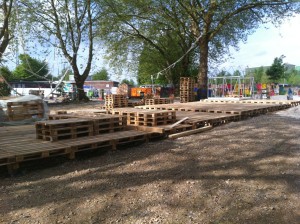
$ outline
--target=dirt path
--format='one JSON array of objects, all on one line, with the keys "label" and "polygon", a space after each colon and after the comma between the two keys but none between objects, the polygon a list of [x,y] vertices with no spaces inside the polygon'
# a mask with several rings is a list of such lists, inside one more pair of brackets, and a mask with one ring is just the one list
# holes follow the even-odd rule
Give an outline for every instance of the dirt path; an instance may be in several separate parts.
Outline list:
[{"label": "dirt path", "polygon": [[10,178],[0,177],[0,223],[162,223],[273,223],[300,223],[300,119],[299,106],[279,113],[281,115],[269,114],[221,126],[207,132],[174,140],[157,141],[112,153],[89,157],[84,154],[84,158],[45,168],[24,168],[23,173],[18,176]]}]

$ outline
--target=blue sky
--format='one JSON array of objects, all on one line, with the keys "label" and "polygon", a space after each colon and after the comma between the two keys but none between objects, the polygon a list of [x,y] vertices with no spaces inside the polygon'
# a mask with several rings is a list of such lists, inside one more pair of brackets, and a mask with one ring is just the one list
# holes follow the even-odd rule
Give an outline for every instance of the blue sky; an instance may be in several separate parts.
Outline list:
[{"label": "blue sky", "polygon": [[271,65],[273,62],[274,58],[282,55],[286,55],[282,62],[296,65],[300,65],[300,15],[296,16],[286,21],[279,27],[275,27],[271,24],[268,24],[268,29],[263,27],[259,29],[253,34],[249,36],[246,43],[240,43],[239,47],[241,47],[239,51],[232,50],[231,53],[232,59],[230,59],[219,67],[226,68],[223,70],[231,70],[237,68],[256,67]]}]

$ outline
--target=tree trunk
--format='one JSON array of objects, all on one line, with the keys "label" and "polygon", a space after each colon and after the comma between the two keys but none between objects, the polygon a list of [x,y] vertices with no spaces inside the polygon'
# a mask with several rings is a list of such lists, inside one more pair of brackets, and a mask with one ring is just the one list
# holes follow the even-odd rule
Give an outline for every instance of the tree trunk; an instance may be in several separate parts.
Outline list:
[{"label": "tree trunk", "polygon": [[208,81],[208,53],[209,49],[208,44],[208,40],[204,37],[202,38],[201,38],[199,42],[200,54],[200,64],[198,74],[198,81],[201,92],[201,99],[207,99],[207,95],[208,85],[207,87]]},{"label": "tree trunk", "polygon": [[75,82],[76,83],[77,93],[76,100],[81,101],[88,101],[89,99],[86,95],[84,91],[84,87],[85,77],[82,77],[79,73],[78,69],[73,69]]},{"label": "tree trunk", "polygon": [[77,92],[78,97],[77,98],[78,101],[89,101],[89,99],[86,95],[84,91],[83,85],[84,87],[84,81],[82,82],[81,80],[80,82],[76,82]]}]

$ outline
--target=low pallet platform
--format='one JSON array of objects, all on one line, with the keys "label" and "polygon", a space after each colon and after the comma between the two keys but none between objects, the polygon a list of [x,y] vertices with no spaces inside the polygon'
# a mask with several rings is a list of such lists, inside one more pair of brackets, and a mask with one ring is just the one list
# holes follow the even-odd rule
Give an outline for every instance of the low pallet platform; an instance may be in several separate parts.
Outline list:
[{"label": "low pallet platform", "polygon": [[134,107],[139,109],[158,110],[165,110],[198,112],[218,113],[238,115],[244,118],[258,115],[283,109],[289,108],[291,106],[288,104],[271,104],[273,105],[265,104],[245,104],[211,103],[201,102],[197,101],[199,102],[195,102],[172,104],[151,105],[141,106]]},{"label": "low pallet platform", "polygon": [[[78,139],[70,139],[54,142],[46,141],[38,139],[34,139],[35,133],[35,129],[34,125],[25,125],[27,126],[9,127],[5,127],[3,131],[1,128],[0,145],[0,166],[7,166],[9,170],[18,168],[20,163],[27,161],[42,159],[44,158],[64,155],[71,159],[75,157],[76,153],[87,150],[97,150],[106,149],[114,150],[123,145],[147,142],[149,134],[146,132],[133,130],[129,130],[120,132],[110,133],[94,136],[85,137]],[[24,130],[26,130],[28,134],[24,136]],[[11,140],[15,138],[15,142]]]}]

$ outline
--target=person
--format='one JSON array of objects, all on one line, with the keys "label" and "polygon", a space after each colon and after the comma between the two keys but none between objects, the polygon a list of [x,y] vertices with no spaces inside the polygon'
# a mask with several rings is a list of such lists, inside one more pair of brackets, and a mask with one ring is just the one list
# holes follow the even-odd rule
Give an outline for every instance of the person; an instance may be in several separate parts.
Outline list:
[{"label": "person", "polygon": [[198,93],[198,86],[197,82],[194,86],[194,90],[193,91],[194,93],[194,97],[197,102],[199,100]]},{"label": "person", "polygon": [[288,89],[288,94],[287,98],[288,100],[292,100],[293,98],[293,92],[291,88]]},{"label": "person", "polygon": [[197,93],[197,100],[199,100],[199,101],[205,98],[206,94],[206,91],[208,90],[206,90],[204,85],[199,85],[199,87]]}]

